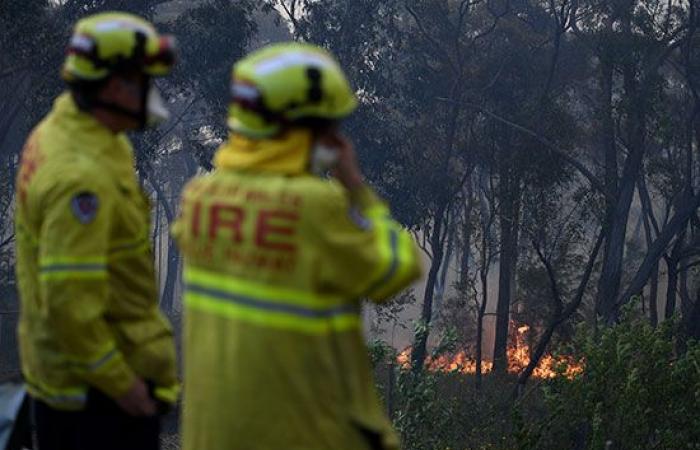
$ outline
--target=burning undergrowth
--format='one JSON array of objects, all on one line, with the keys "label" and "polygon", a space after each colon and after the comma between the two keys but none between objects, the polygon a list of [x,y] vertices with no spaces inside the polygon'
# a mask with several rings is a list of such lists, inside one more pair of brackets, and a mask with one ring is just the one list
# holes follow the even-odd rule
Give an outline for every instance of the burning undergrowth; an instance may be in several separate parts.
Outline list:
[{"label": "burning undergrowth", "polygon": [[[540,360],[532,374],[535,378],[548,379],[563,376],[571,379],[584,371],[584,362],[568,355],[554,355],[547,352]],[[477,373],[477,360],[472,356],[463,350],[455,353],[444,353],[426,357],[425,364],[426,369],[432,372],[457,373],[472,375]],[[531,351],[526,339],[531,327],[527,325],[514,327],[516,332],[511,344],[507,350],[507,371],[511,374],[519,374],[527,367],[531,359]],[[402,369],[410,369],[412,348],[409,346],[399,353],[395,360]],[[484,359],[481,363],[481,373],[485,374],[493,371],[493,364],[491,360]]]}]

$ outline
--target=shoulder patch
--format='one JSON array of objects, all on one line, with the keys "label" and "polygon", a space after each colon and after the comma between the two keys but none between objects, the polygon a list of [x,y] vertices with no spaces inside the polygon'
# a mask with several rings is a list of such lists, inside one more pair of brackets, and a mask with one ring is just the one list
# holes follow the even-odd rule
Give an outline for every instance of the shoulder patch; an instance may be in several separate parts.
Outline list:
[{"label": "shoulder patch", "polygon": [[87,224],[93,221],[97,214],[99,207],[99,202],[98,198],[93,192],[84,191],[75,195],[71,200],[71,208],[74,215],[80,223]]}]

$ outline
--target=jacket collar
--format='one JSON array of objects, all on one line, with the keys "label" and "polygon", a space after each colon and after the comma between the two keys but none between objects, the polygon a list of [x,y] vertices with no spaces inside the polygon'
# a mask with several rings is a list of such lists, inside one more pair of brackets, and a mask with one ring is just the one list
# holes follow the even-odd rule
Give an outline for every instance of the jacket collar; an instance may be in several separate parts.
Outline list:
[{"label": "jacket collar", "polygon": [[87,156],[98,158],[118,167],[123,166],[132,167],[134,162],[132,147],[125,133],[114,133],[90,114],[80,109],[69,92],[64,92],[56,99],[49,119],[68,136],[73,144],[71,148]]},{"label": "jacket collar", "polygon": [[114,133],[101,123],[92,115],[80,109],[74,99],[70,92],[64,92],[56,98],[53,108],[53,112],[57,120],[61,121],[63,126],[71,126],[74,128],[79,128],[82,132],[92,134],[97,134],[103,137],[116,137],[123,133]]}]

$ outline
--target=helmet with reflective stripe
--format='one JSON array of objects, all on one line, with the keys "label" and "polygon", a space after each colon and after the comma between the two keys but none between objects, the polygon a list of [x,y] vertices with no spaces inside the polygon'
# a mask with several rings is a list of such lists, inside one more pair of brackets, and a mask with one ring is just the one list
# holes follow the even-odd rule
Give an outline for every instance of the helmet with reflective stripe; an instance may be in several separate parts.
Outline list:
[{"label": "helmet with reflective stripe", "polygon": [[283,43],[270,45],[252,53],[234,64],[232,78],[232,99],[229,110],[228,126],[232,131],[252,138],[263,138],[273,136],[289,125],[309,123],[315,120],[328,121],[342,119],[354,111],[357,106],[357,99],[336,59],[327,51],[315,45],[300,43]]},{"label": "helmet with reflective stripe", "polygon": [[174,38],[166,35],[161,36],[149,22],[135,15],[118,12],[108,12],[89,16],[77,22],[67,50],[67,56],[62,69],[62,76],[69,83],[84,81],[98,81],[106,78],[112,73],[129,70],[136,70],[152,76],[162,76],[169,73],[175,61]]}]

